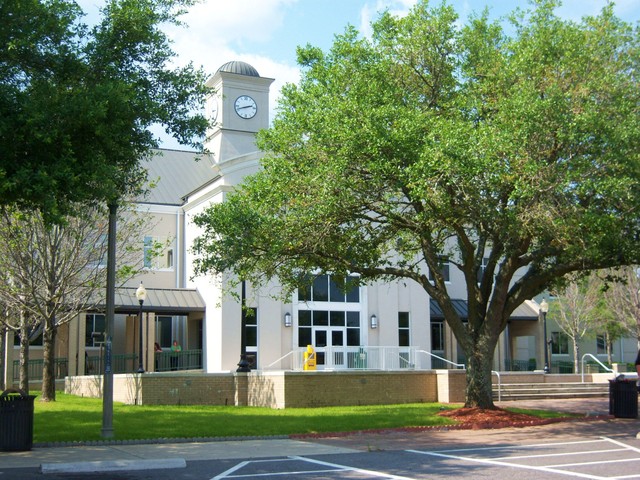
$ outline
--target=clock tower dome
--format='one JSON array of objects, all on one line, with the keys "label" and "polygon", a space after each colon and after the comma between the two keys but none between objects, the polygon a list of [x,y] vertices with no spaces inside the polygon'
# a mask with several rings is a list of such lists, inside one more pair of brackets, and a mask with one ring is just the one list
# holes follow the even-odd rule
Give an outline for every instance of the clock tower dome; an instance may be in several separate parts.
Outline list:
[{"label": "clock tower dome", "polygon": [[206,148],[213,153],[216,163],[221,164],[231,159],[257,151],[255,143],[255,134],[260,130],[269,127],[269,88],[274,79],[261,77],[255,68],[247,63],[238,61],[233,61],[222,65],[214,75],[207,81],[207,86],[213,89],[213,93],[206,100],[206,112],[210,120],[215,124],[209,129],[205,143]]}]

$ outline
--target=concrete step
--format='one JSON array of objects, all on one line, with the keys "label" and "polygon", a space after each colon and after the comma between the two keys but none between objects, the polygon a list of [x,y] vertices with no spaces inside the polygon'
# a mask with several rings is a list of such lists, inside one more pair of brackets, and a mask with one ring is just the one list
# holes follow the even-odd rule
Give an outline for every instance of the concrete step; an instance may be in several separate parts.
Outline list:
[{"label": "concrete step", "polygon": [[604,397],[609,395],[609,385],[604,383],[530,383],[526,384],[502,384],[498,394],[498,384],[493,384],[493,396],[497,399],[499,395],[501,400],[547,399],[558,398],[577,398]]}]

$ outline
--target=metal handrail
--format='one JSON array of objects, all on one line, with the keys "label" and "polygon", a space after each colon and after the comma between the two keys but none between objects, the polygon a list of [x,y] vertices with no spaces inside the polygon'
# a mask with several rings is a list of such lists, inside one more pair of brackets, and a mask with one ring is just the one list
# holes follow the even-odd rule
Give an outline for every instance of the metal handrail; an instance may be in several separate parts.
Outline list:
[{"label": "metal handrail", "polygon": [[585,353],[587,354],[584,354],[581,360],[581,383],[584,383],[584,360],[587,356],[591,358],[603,368],[607,371],[615,375],[615,371],[607,367],[594,356],[589,353]]},{"label": "metal handrail", "polygon": [[461,367],[466,370],[466,365],[464,364],[459,364],[446,359],[427,351],[423,350],[417,350],[418,353],[424,353],[445,362],[446,363],[450,364],[456,367]]},{"label": "metal handrail", "polygon": [[496,375],[498,378],[498,401],[501,401],[501,377],[499,372],[497,371],[493,371],[493,369],[491,373]]},{"label": "metal handrail", "polygon": [[279,358],[264,368],[266,369],[264,370],[268,369],[277,363],[283,360],[289,356],[295,353],[293,350]]}]

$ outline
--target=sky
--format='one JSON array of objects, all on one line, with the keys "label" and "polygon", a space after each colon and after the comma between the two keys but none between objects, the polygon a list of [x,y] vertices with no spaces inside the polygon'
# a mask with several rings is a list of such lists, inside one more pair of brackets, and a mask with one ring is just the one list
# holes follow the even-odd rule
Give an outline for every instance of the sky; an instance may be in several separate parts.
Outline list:
[{"label": "sky", "polygon": [[[328,52],[336,35],[342,33],[347,25],[355,26],[365,37],[370,34],[370,22],[377,18],[378,13],[387,9],[394,14],[404,15],[417,0],[201,0],[182,17],[185,26],[179,29],[172,27],[166,31],[172,40],[174,50],[178,55],[176,62],[181,65],[190,62],[203,69],[209,75],[213,75],[221,65],[233,60],[245,61],[255,67],[261,76],[275,79],[270,92],[270,111],[274,112],[281,87],[286,83],[296,83],[300,74],[296,61],[296,47],[310,44]],[[502,18],[517,7],[526,8],[530,3],[526,0],[448,0],[463,21],[473,12],[481,12],[486,6],[494,19]],[[564,0],[558,12],[562,17],[578,21],[584,15],[597,14],[607,2],[606,0]],[[635,23],[640,20],[640,0],[616,0],[615,12],[621,19]],[[76,0],[87,14],[87,22],[98,17],[97,12],[104,0]],[[164,148],[183,148],[157,128],[154,132],[160,137]],[[439,5],[441,0],[432,0],[430,4]]]}]

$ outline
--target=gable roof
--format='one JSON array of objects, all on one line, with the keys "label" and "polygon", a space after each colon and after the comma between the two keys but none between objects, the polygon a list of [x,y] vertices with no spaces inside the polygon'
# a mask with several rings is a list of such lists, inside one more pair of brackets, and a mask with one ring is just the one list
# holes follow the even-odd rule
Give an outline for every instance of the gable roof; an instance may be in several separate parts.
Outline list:
[{"label": "gable roof", "polygon": [[219,176],[211,155],[199,154],[195,152],[164,149],[153,150],[153,155],[144,165],[147,169],[149,186],[151,187],[147,196],[138,202],[144,204],[171,205],[179,206],[184,204],[183,197]]}]

